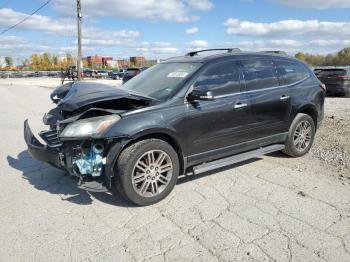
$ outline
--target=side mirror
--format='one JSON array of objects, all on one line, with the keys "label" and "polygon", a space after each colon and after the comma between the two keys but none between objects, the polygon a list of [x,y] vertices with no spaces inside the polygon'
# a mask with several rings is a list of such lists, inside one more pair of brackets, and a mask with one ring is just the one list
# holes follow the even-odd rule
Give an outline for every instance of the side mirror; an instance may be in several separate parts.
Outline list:
[{"label": "side mirror", "polygon": [[188,100],[192,101],[205,100],[214,100],[215,98],[212,92],[208,90],[202,89],[204,90],[197,89],[193,89],[191,93],[188,96]]}]

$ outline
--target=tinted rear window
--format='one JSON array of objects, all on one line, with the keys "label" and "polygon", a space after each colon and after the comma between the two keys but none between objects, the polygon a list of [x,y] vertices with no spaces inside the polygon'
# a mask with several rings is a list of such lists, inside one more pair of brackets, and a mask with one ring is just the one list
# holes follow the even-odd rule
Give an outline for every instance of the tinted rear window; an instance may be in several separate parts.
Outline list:
[{"label": "tinted rear window", "polygon": [[343,76],[347,75],[347,71],[344,69],[315,69],[315,71],[314,71],[317,77],[326,77],[339,76]]},{"label": "tinted rear window", "polygon": [[275,68],[272,60],[255,59],[253,60],[245,60],[241,62],[244,68],[244,76],[247,90],[250,91],[279,86],[279,82],[277,77]]},{"label": "tinted rear window", "polygon": [[283,84],[288,85],[298,82],[308,77],[310,74],[306,67],[303,65],[299,63],[291,61],[287,61],[277,60],[275,63],[277,67],[277,70],[279,74],[282,79]]}]

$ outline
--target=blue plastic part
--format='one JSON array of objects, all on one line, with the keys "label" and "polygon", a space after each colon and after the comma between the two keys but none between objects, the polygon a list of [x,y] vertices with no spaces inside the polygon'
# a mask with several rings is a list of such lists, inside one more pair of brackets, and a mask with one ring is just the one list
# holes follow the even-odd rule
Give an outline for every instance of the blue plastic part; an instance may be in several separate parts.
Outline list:
[{"label": "blue plastic part", "polygon": [[98,154],[93,151],[92,147],[91,147],[86,155],[84,155],[79,159],[74,159],[73,161],[73,165],[75,165],[78,169],[80,174],[83,175],[90,175],[94,177],[98,177],[102,175],[104,169],[105,161],[101,154]]}]

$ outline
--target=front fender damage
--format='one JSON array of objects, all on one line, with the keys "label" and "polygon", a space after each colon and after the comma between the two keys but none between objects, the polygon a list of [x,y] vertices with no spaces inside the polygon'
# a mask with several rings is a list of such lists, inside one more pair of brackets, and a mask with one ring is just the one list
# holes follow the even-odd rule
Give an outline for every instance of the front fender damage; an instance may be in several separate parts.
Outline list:
[{"label": "front fender damage", "polygon": [[71,140],[63,141],[59,139],[58,134],[54,135],[54,131],[42,132],[41,136],[46,144],[41,143],[33,134],[29,126],[28,119],[24,123],[24,137],[30,154],[34,159],[45,162],[56,168],[64,170],[71,175],[79,178],[78,187],[84,190],[95,192],[105,192],[112,188],[112,181],[115,172],[114,167],[116,161],[119,154],[129,139],[125,137],[112,138],[95,140],[91,139],[87,140]]},{"label": "front fender damage", "polygon": [[28,147],[28,152],[36,159],[47,163],[57,168],[63,169],[70,174],[79,178],[79,187],[91,191],[99,192],[109,190],[112,185],[111,181],[114,176],[115,170],[114,171],[115,162],[126,141],[131,141],[128,136],[121,134],[106,135],[106,137],[98,138],[64,138],[60,137],[61,132],[70,124],[76,121],[97,117],[101,117],[115,114],[120,115],[125,112],[140,109],[149,106],[154,101],[152,98],[141,96],[137,94],[129,93],[122,89],[96,83],[80,82],[63,85],[55,89],[51,95],[51,99],[57,106],[44,115],[43,120],[44,124],[50,127],[49,131],[44,131],[39,134],[41,139],[35,138],[29,126],[27,119],[24,124],[24,135],[25,141]]}]

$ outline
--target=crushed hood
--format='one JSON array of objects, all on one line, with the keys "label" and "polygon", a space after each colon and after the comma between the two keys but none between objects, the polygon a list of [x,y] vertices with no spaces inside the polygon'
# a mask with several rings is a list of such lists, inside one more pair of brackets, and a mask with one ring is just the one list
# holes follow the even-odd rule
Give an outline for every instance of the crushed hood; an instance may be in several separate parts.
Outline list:
[{"label": "crushed hood", "polygon": [[[122,98],[126,99],[149,102],[153,100],[153,99],[149,97],[145,97],[137,94],[130,93],[122,89],[107,85],[98,83],[84,82],[75,82],[66,84],[59,87],[50,95],[53,101],[58,103],[59,107],[63,110],[67,112],[72,112],[77,110],[80,108],[102,102],[107,101],[117,100]],[[56,97],[56,101],[52,98]]]}]

